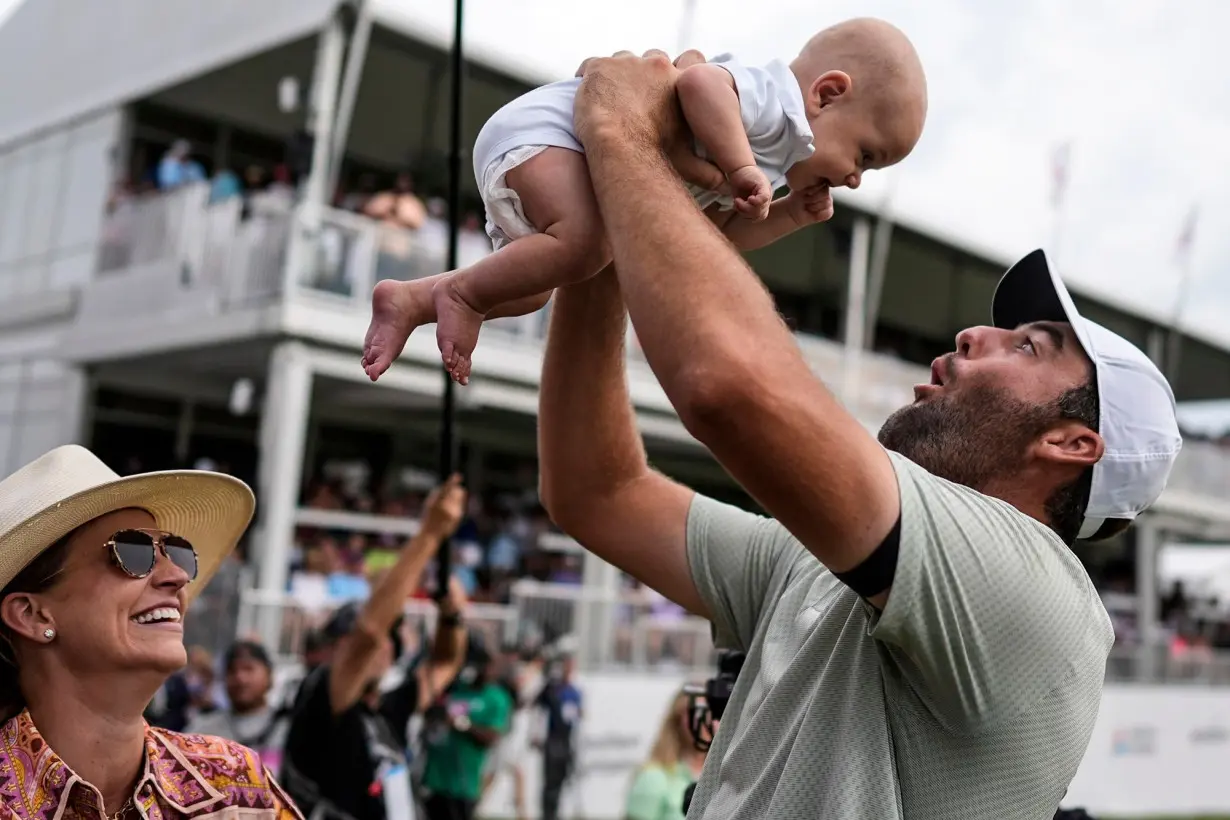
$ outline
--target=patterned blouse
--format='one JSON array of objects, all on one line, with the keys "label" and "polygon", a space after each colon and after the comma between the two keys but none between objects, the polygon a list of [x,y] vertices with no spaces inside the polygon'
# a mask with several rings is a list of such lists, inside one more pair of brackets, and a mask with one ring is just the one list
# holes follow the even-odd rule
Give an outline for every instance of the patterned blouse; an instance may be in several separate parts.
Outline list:
[{"label": "patterned blouse", "polygon": [[[148,727],[145,732],[145,767],[134,794],[135,809],[146,820],[194,820],[242,818],[246,820],[302,820],[301,814],[251,750],[231,741],[200,735],[185,735]],[[0,727],[0,820],[107,820],[99,791],[71,771],[44,741],[26,710]]]}]

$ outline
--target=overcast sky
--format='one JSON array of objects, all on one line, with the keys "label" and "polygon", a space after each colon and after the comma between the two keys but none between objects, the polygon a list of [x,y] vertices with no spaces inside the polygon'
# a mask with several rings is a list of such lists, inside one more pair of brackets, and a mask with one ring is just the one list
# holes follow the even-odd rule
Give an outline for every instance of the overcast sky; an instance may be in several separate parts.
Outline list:
[{"label": "overcast sky", "polygon": [[[895,169],[869,174],[856,197],[873,206],[892,188],[892,208],[904,218],[1006,260],[1058,240],[1058,263],[1068,281],[1167,321],[1174,312],[1180,273],[1175,247],[1192,207],[1199,205],[1199,220],[1190,254],[1192,290],[1183,320],[1204,335],[1230,342],[1230,231],[1219,230],[1230,215],[1230,60],[1225,38],[1230,28],[1230,0],[926,0],[697,0],[689,42],[710,55],[731,50],[750,62],[792,57],[810,33],[852,15],[878,15],[901,26],[917,44],[930,80],[930,115],[923,138],[913,155]],[[498,53],[545,77],[568,76],[583,57],[624,48],[678,47],[685,0],[622,0],[606,3],[565,0],[466,0],[467,37],[476,49]],[[444,0],[376,0],[401,9],[439,33],[451,31],[451,3]],[[1069,184],[1059,220],[1051,209],[1052,157],[1057,145],[1072,142]],[[0,0],[0,23],[15,1]]]},{"label": "overcast sky", "polygon": [[[1058,259],[1065,278],[1103,296],[1167,319],[1174,313],[1179,275],[1176,246],[1193,205],[1201,209],[1190,257],[1193,290],[1183,319],[1203,333],[1230,342],[1230,231],[1220,230],[1230,216],[1230,54],[1225,37],[1230,28],[1230,3],[1225,0],[1017,0],[827,0],[697,0],[691,44],[710,54],[730,50],[751,61],[792,57],[810,33],[849,16],[876,15],[896,23],[915,41],[929,76],[930,110],[926,131],[915,152],[897,168],[868,175],[858,198],[875,205],[891,185],[894,211],[1006,260],[1058,240]],[[493,50],[550,75],[569,75],[583,56],[626,48],[677,47],[684,0],[623,0],[611,3],[579,3],[567,0],[466,0],[467,38],[477,47]],[[1070,180],[1059,221],[1050,207],[1053,149],[1071,140]],[[409,10],[442,31],[451,30],[451,4],[438,0],[382,0]]]}]

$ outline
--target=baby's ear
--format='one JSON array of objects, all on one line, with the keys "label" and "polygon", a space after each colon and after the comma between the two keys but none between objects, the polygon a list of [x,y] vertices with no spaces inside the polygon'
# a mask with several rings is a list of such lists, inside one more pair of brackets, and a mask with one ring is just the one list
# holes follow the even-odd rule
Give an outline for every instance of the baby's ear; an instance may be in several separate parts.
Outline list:
[{"label": "baby's ear", "polygon": [[829,106],[843,95],[849,93],[853,83],[849,75],[839,70],[830,70],[818,76],[812,83],[809,90],[807,101],[809,112],[813,115],[821,109]]}]

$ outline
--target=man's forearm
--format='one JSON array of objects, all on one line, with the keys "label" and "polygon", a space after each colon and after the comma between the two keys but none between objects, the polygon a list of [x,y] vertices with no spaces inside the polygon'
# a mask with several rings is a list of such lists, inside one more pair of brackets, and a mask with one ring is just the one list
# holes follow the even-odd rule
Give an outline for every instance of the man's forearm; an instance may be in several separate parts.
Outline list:
[{"label": "man's forearm", "polygon": [[406,600],[415,590],[428,563],[439,547],[440,539],[436,535],[420,530],[402,549],[395,563],[373,591],[362,611],[364,620],[382,634],[389,629],[404,608]]},{"label": "man's forearm", "polygon": [[756,250],[767,246],[799,229],[799,225],[789,211],[789,207],[784,197],[776,200],[771,204],[767,218],[760,221],[752,221],[736,214],[723,225],[723,233],[741,251]]},{"label": "man's forearm", "polygon": [[[541,378],[538,446],[542,494],[553,516],[567,518],[574,499],[598,499],[649,470],[626,387],[624,341],[627,321],[614,273],[608,269],[584,283],[557,290]],[[577,379],[584,379],[584,389],[579,388]]]}]

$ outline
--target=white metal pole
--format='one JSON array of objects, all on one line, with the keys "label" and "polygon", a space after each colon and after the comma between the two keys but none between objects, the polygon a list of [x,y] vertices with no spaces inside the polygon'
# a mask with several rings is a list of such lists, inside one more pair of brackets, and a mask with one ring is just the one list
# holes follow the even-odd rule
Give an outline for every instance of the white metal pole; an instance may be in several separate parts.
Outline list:
[{"label": "white metal pole", "polygon": [[865,333],[867,284],[871,241],[871,226],[869,217],[859,216],[854,220],[850,251],[847,301],[846,305],[841,397],[847,409],[858,417],[857,398],[859,390],[859,371],[861,367]]}]

